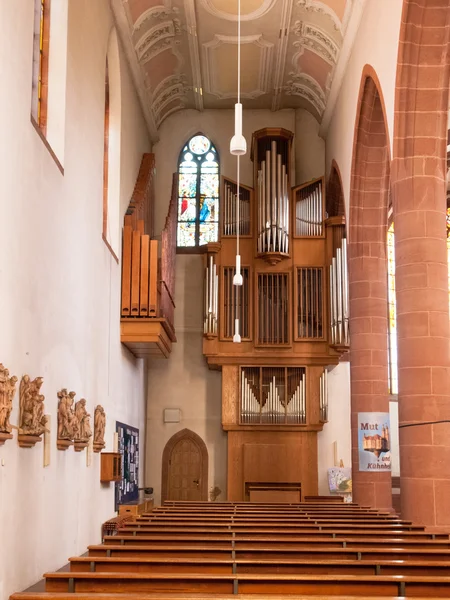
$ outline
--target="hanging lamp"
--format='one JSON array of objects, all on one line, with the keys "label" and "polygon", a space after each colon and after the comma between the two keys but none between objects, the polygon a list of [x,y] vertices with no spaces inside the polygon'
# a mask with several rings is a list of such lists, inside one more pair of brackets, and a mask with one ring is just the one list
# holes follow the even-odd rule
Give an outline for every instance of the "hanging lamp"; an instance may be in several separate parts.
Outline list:
[{"label": "hanging lamp", "polygon": [[[247,144],[242,132],[242,105],[240,101],[240,68],[241,36],[241,23],[240,0],[238,0],[238,60],[237,83],[238,87],[237,98],[237,102],[235,105],[235,126],[234,135],[230,142],[230,154],[237,156],[237,182],[236,205],[236,219],[237,223],[236,232],[236,271],[233,280],[233,285],[237,286],[237,294],[239,294],[239,287],[243,285],[243,278],[241,272],[241,261],[239,244],[240,222],[240,201],[239,197],[240,183],[240,156],[245,155],[247,150]],[[235,317],[235,326],[233,340],[234,343],[241,343],[241,338],[239,328],[239,318]],[[237,301],[236,306],[239,306]]]}]

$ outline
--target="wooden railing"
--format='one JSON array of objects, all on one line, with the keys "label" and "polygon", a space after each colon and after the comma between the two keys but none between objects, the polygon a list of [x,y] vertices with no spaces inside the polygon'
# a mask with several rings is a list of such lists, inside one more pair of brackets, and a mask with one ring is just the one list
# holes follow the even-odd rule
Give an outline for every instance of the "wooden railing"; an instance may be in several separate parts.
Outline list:
[{"label": "wooden railing", "polygon": [[175,287],[175,274],[177,213],[177,174],[173,175],[171,198],[164,228],[161,235],[161,269],[160,288],[161,314],[167,321],[172,330],[174,330],[174,313],[175,305],[174,301]]}]

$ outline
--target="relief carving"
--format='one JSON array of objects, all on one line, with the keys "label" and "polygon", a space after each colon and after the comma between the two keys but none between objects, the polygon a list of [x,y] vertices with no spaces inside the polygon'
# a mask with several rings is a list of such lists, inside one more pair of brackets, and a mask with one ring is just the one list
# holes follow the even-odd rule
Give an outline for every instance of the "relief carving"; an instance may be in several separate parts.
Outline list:
[{"label": "relief carving", "polygon": [[31,380],[29,375],[25,374],[22,378],[19,391],[20,402],[19,419],[19,429],[18,442],[20,447],[33,447],[36,443],[41,441],[41,435],[45,432],[47,419],[44,413],[44,403],[45,397],[40,392],[43,381],[42,376]]},{"label": "relief carving", "polygon": [[319,29],[301,21],[295,21],[293,28],[294,35],[301,38],[293,43],[294,47],[301,48],[299,49],[306,48],[320,56],[327,62],[333,65],[336,63],[338,55],[339,49],[335,42]]},{"label": "relief carving", "polygon": [[16,376],[9,376],[9,370],[0,363],[0,446],[8,439],[12,439],[12,427],[9,421],[12,410],[13,402],[13,398],[15,394],[16,386],[18,380]]},{"label": "relief carving", "polygon": [[101,405],[97,405],[95,409],[94,416],[94,435],[93,446],[94,452],[98,453],[105,447],[105,443],[104,439],[106,422],[106,417],[104,409]]},{"label": "relief carving", "polygon": [[308,12],[312,12],[326,16],[327,16],[332,20],[335,31],[340,31],[342,27],[340,21],[337,16],[332,9],[328,6],[320,2],[315,2],[312,0],[297,0],[297,6],[302,9]]}]

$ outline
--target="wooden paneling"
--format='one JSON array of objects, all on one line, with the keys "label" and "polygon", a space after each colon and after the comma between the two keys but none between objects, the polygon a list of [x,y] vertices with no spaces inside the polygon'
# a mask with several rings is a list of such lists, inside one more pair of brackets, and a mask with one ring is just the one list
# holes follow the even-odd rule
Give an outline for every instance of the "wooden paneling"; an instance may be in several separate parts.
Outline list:
[{"label": "wooden paneling", "polygon": [[[228,501],[245,501],[244,495],[245,481],[258,482],[259,476],[264,483],[269,481],[268,472],[275,482],[300,482],[302,490],[302,495],[318,495],[317,450],[317,433],[313,431],[297,432],[275,431],[228,431],[228,479],[227,483]],[[265,467],[263,459],[258,459],[259,449],[270,465]],[[274,461],[270,457],[270,450],[275,446]]]}]

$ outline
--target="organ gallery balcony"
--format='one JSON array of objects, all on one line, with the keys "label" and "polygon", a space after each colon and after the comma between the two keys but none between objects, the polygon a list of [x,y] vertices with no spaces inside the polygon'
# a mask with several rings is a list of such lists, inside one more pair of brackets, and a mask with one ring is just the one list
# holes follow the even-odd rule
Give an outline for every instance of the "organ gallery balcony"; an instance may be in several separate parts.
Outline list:
[{"label": "organ gallery balcony", "polygon": [[161,237],[161,241],[151,238],[151,223],[152,181],[154,166],[153,155],[144,155],[134,194],[124,220],[123,237],[122,269],[121,322],[121,341],[137,358],[160,357],[168,358],[172,349],[172,343],[176,341],[174,326],[174,302],[176,226],[176,197],[172,194],[169,210]]}]

